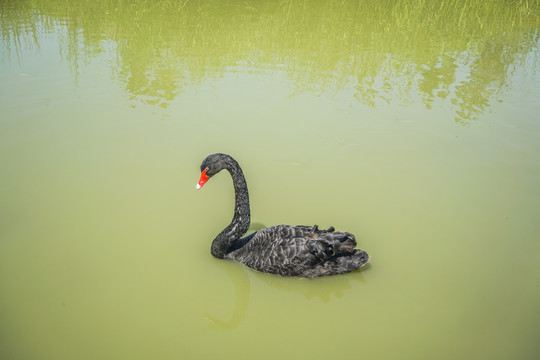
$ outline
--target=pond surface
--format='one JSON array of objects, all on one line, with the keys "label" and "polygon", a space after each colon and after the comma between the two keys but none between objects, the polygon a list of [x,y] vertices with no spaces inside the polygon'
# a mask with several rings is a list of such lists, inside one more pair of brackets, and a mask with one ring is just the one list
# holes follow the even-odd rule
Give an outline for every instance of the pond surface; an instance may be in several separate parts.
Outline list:
[{"label": "pond surface", "polygon": [[[337,358],[408,359],[538,359],[540,324],[540,1],[309,1],[23,1],[0,1],[0,180],[0,359],[322,359]],[[227,173],[214,177],[200,192],[195,190],[201,160],[213,152],[231,153],[244,168],[251,193],[253,229],[282,223],[331,226],[354,233],[373,260],[361,272],[312,280],[271,276],[210,256],[210,242],[232,218],[233,188]]]}]

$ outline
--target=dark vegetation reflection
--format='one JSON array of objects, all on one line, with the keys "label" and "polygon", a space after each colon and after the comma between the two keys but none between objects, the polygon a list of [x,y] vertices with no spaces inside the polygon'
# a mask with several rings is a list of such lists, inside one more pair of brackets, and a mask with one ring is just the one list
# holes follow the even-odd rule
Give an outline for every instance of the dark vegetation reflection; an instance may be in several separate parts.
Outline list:
[{"label": "dark vegetation reflection", "polygon": [[305,1],[155,0],[129,0],[75,1],[64,0],[14,1],[0,0],[0,24],[4,50],[20,56],[22,47],[31,46],[39,49],[41,39],[45,34],[55,33],[63,39],[60,51],[70,63],[75,77],[84,64],[100,53],[114,51],[115,57],[111,62],[114,73],[134,99],[166,108],[183,89],[231,71],[262,73],[283,71],[296,86],[295,93],[352,90],[357,101],[373,107],[380,103],[402,103],[421,102],[429,109],[436,100],[448,100],[456,114],[456,121],[466,123],[485,111],[504,89],[516,67],[532,72],[537,68],[540,16],[540,0],[518,1],[494,1],[466,0],[430,1],[425,0]]}]

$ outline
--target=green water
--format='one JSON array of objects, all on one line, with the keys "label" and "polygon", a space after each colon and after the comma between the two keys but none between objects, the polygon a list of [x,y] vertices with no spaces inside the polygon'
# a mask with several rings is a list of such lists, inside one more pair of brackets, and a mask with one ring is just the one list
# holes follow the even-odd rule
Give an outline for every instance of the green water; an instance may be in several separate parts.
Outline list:
[{"label": "green water", "polygon": [[[537,359],[540,355],[540,47],[540,1],[443,1],[184,1],[103,0],[99,1],[2,1],[0,10],[0,359]],[[195,190],[201,160],[213,151],[230,153],[243,165],[251,193],[253,228],[284,223],[329,226],[352,232],[373,260],[361,272],[312,280],[276,277],[251,271],[242,265],[210,257],[210,241],[232,218],[233,189],[227,173],[212,178],[201,191]]]}]

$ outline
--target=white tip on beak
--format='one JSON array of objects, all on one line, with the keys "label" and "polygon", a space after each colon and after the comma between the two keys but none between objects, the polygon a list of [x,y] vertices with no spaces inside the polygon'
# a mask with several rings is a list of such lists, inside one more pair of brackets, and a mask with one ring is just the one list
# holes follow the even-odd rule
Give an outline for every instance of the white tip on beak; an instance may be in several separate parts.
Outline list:
[{"label": "white tip on beak", "polygon": [[197,190],[201,188],[201,185],[199,184],[197,184],[196,187]]}]

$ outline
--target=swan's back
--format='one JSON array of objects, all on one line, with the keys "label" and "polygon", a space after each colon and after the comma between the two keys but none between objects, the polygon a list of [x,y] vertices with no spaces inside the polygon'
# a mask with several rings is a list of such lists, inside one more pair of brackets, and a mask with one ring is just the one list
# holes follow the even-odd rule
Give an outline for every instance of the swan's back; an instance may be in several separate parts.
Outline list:
[{"label": "swan's back", "polygon": [[352,234],[345,232],[335,232],[333,227],[326,230],[319,230],[317,226],[301,226],[279,225],[260,230],[253,234],[234,243],[225,257],[241,262],[256,270],[286,276],[293,276],[314,277],[346,273],[360,268],[370,260],[367,253],[361,250],[354,249],[356,241]]}]

